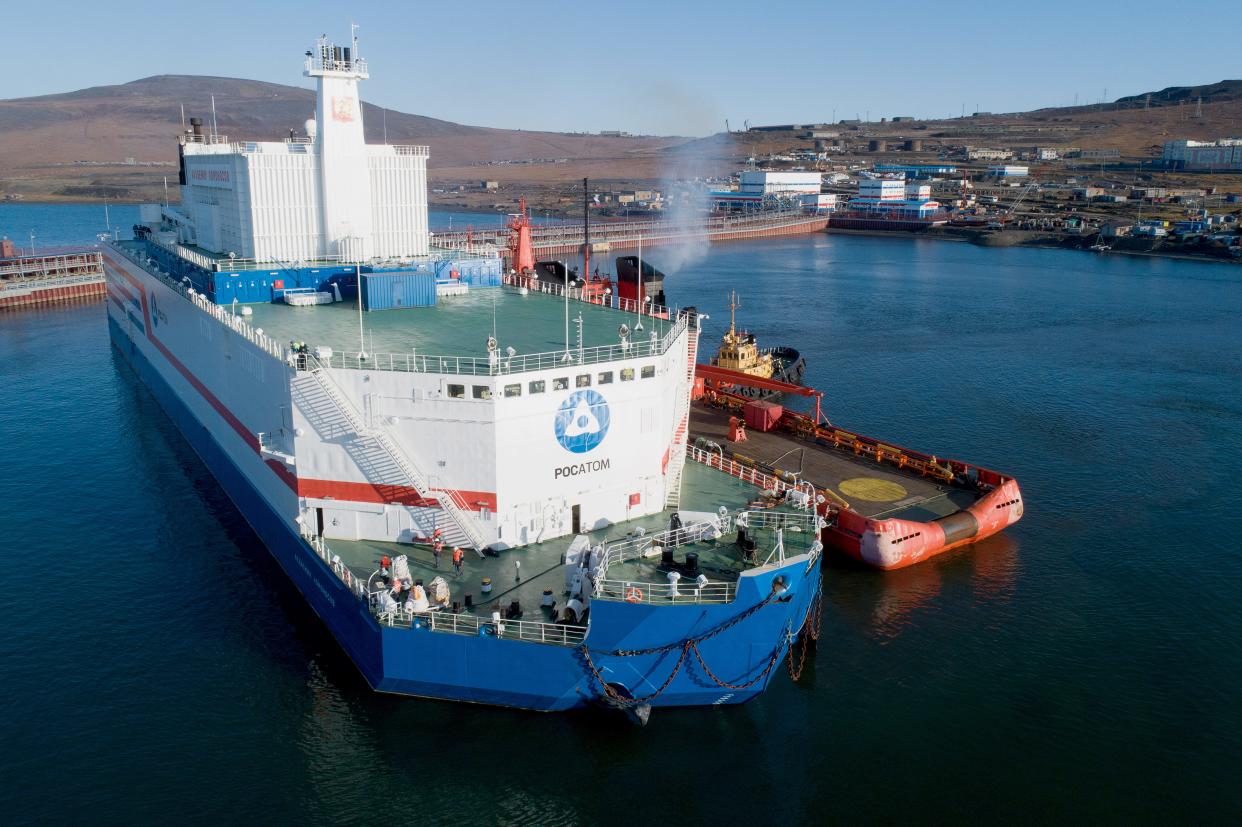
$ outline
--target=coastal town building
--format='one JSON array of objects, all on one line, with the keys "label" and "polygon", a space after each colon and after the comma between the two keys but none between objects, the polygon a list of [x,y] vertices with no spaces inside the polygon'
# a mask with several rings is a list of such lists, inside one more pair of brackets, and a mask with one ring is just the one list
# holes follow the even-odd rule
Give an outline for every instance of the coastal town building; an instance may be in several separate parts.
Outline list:
[{"label": "coastal town building", "polygon": [[966,146],[965,151],[967,160],[992,161],[1008,160],[1013,157],[1013,151],[1008,149]]},{"label": "coastal town building", "polygon": [[1174,169],[1197,170],[1242,170],[1242,138],[1224,138],[1209,142],[1186,140],[1166,141],[1163,146],[1162,160],[1165,166]]}]

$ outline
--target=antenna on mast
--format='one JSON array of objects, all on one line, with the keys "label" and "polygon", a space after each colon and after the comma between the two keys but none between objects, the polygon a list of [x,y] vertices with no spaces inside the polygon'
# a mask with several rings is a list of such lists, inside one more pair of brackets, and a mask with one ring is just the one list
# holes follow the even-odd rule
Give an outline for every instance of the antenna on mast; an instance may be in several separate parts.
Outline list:
[{"label": "antenna on mast", "polygon": [[212,126],[213,136],[212,134],[213,143],[218,142],[218,136],[219,138],[215,99],[214,94],[211,96],[212,116],[213,125]]}]

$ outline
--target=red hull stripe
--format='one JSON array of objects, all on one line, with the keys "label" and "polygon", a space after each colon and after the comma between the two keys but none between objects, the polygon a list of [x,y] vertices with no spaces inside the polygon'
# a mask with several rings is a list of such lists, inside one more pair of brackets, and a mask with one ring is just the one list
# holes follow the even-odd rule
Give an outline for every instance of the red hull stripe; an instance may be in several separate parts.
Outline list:
[{"label": "red hull stripe", "polygon": [[131,302],[136,308],[140,307],[139,301],[133,293],[121,282],[114,282],[112,286],[115,288],[119,295]]},{"label": "red hull stripe", "polygon": [[[440,507],[437,501],[422,498],[412,487],[326,480],[300,479],[281,462],[268,459],[265,463],[292,491],[303,497],[328,498],[350,501],[430,507]],[[116,272],[128,281],[141,298],[141,305],[146,323],[147,337],[172,365],[244,441],[258,454],[260,448],[258,439],[214,394],[151,333],[150,317],[146,294],[140,283],[105,255],[104,257]],[[459,491],[436,489],[449,491],[458,504],[469,511],[477,511],[481,506],[496,511],[496,494],[491,492]]]},{"label": "red hull stripe", "polygon": [[256,434],[252,432],[182,363],[152,333],[147,296],[140,283],[108,257],[105,256],[114,269],[130,283],[141,299],[141,306],[146,325],[147,337],[168,361],[195,389],[208,403],[251,448],[257,453],[260,447]]},{"label": "red hull stripe", "polygon": [[[300,496],[319,499],[334,499],[346,501],[394,504],[421,507],[440,507],[436,500],[423,498],[412,487],[359,482],[298,478],[296,491]],[[436,489],[449,493],[458,504],[470,511],[476,511],[483,507],[496,511],[496,493],[487,492],[441,489]]]}]

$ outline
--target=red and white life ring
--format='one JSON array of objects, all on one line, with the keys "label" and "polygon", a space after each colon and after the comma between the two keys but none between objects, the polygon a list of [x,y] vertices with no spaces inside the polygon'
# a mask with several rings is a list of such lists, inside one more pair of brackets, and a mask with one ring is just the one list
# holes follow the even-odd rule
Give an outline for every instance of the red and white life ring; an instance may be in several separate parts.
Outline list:
[{"label": "red and white life ring", "polygon": [[626,602],[635,603],[642,602],[644,596],[642,590],[634,586],[631,586],[626,589],[625,598]]}]

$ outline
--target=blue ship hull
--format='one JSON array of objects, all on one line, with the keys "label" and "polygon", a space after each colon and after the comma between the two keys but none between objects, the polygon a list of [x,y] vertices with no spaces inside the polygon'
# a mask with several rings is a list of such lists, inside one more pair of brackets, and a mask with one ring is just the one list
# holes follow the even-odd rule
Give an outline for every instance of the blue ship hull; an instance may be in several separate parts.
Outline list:
[{"label": "blue ship hull", "polygon": [[[109,328],[116,347],[130,363],[285,572],[372,687],[383,692],[556,712],[596,704],[612,695],[660,706],[690,706],[745,702],[763,692],[819,596],[822,555],[797,558],[783,566],[741,578],[735,600],[730,604],[658,606],[599,600],[592,603],[590,628],[584,648],[385,626],[376,621],[364,603],[349,590],[297,532],[292,522],[276,512],[163,378],[139,344],[109,315]],[[788,590],[774,598],[773,582],[780,577]]]}]

